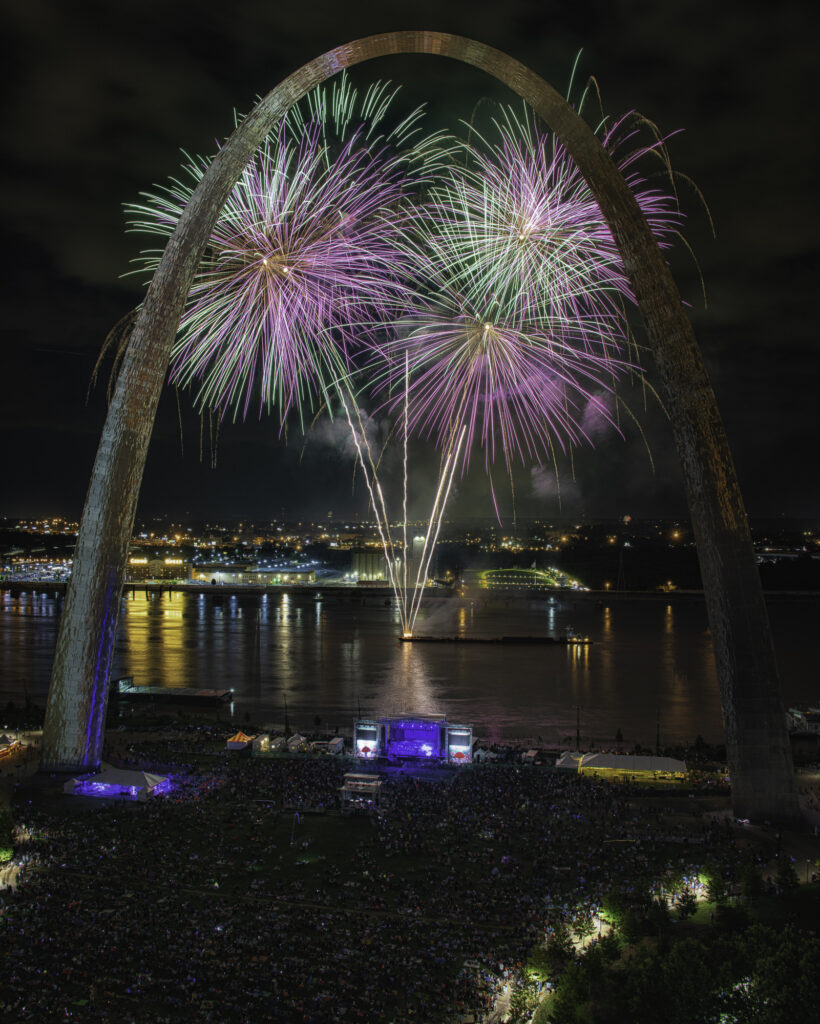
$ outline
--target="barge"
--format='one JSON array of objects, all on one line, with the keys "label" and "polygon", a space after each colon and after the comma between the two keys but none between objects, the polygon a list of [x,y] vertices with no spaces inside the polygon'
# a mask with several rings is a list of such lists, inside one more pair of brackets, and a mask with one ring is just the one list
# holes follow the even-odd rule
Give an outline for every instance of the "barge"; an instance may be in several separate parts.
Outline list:
[{"label": "barge", "polygon": [[231,702],[234,696],[234,691],[230,689],[202,689],[187,687],[135,686],[132,676],[117,680],[112,686],[111,695],[113,699],[129,701],[150,701],[173,704],[204,705],[219,705]]},{"label": "barge", "polygon": [[419,634],[402,634],[397,639],[403,643],[434,643],[531,645],[572,646],[584,646],[594,643],[589,637],[567,636],[558,637],[535,635],[528,636],[522,635],[496,636],[468,636],[452,635],[442,636]]}]

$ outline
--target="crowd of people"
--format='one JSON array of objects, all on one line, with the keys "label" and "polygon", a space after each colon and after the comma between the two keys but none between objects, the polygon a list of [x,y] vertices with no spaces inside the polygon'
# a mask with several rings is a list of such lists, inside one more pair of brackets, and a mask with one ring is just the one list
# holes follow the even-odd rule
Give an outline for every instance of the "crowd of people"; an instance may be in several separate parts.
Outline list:
[{"label": "crowd of people", "polygon": [[411,769],[388,772],[378,814],[372,819],[348,819],[336,813],[343,773],[352,765],[334,757],[254,759],[216,753],[194,732],[188,740],[130,742],[117,751],[125,763],[172,772],[172,794],[141,804],[67,798],[43,800],[23,789],[18,792],[19,858],[28,858],[15,889],[0,893],[0,1009],[20,1020],[209,1024],[265,1020],[318,1024],[357,1021],[434,1024],[486,1019],[504,985],[522,975],[529,950],[560,923],[592,922],[607,892],[644,893],[667,874],[708,862],[731,874],[743,853],[724,824],[647,806],[631,788],[540,768],[491,765],[418,777]]}]

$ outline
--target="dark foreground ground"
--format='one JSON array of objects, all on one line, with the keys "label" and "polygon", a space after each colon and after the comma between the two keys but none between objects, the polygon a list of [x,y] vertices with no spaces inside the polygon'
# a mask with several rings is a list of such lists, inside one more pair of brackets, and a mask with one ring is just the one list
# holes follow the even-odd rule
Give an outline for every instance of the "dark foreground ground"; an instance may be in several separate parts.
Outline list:
[{"label": "dark foreground ground", "polygon": [[[708,1021],[731,1021],[789,1019],[766,987],[774,970],[805,1006],[820,975],[815,839],[738,826],[719,816],[727,806],[726,796],[613,785],[540,768],[496,765],[419,774],[390,772],[379,817],[343,817],[336,806],[343,773],[355,766],[341,759],[286,758],[262,761],[224,753],[224,737],[215,726],[121,737],[108,753],[145,768],[171,771],[174,793],[146,804],[119,803],[62,796],[60,779],[37,778],[18,784],[15,795],[17,889],[0,892],[0,1007],[14,1020],[106,1022],[298,1022],[314,1024],[355,1021],[438,1024],[484,1019],[609,1021],[628,1010],[630,1020]],[[770,1016],[738,1016],[737,992],[767,1008]],[[675,1006],[660,1007],[659,978]],[[675,984],[688,978],[687,992],[674,992]]]}]

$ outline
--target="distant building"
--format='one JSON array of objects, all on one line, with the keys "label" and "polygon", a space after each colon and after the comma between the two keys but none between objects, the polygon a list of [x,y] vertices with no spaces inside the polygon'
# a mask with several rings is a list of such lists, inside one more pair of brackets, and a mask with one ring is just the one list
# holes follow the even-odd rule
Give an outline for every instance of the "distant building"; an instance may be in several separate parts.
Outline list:
[{"label": "distant building", "polygon": [[130,556],[126,568],[126,581],[131,582],[164,581],[183,581],[189,578],[190,563],[178,556],[166,557]]},{"label": "distant building", "polygon": [[280,585],[285,584],[316,583],[316,571],[312,568],[291,567],[271,569],[245,564],[227,565],[223,563],[197,566],[193,569],[191,577],[193,581],[223,585]]},{"label": "distant building", "polygon": [[465,573],[465,583],[471,584],[483,589],[540,589],[544,590],[565,589],[581,590],[586,589],[581,583],[560,570],[551,567],[546,569],[524,568],[491,569],[469,575]]},{"label": "distant building", "polygon": [[383,552],[375,550],[364,549],[352,552],[352,573],[355,578],[362,581],[385,581],[388,577],[386,562]]}]

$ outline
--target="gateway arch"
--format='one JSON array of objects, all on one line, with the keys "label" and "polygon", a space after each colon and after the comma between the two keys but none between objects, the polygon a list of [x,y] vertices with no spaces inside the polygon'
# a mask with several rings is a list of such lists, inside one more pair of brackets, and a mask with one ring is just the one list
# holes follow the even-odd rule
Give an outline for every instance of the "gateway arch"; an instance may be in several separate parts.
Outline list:
[{"label": "gateway arch", "polygon": [[549,84],[523,64],[488,45],[447,33],[408,31],[370,36],[331,50],[295,71],[258,103],[216,155],[180,219],[151,282],[124,356],[95,460],[76,545],[73,572],[66,596],[47,703],[41,758],[42,770],[69,771],[95,768],[101,760],[108,686],[127,554],[149,442],[177,328],[191,283],[215,222],[241,172],[268,133],[296,101],[341,70],[370,59],[397,54],[435,54],[468,63],[492,75],[523,98],[560,139],[588,183],[613,234],[638,304],[657,371],[659,392],[668,411],[681,464],[698,553],[720,687],[735,813],[741,817],[795,822],[799,816],[790,749],[771,634],[742,498],[725,432],[698,345],[670,271],[624,179],[587,124]]}]

